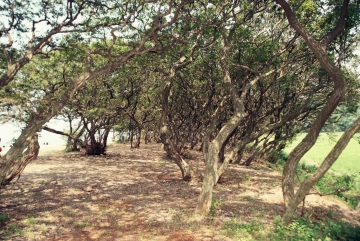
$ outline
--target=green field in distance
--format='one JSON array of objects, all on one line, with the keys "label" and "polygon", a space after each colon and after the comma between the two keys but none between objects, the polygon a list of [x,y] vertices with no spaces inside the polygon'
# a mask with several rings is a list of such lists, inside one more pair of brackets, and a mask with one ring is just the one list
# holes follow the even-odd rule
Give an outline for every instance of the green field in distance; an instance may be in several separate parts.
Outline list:
[{"label": "green field in distance", "polygon": [[[356,134],[351,140],[346,148],[339,157],[337,161],[333,165],[330,170],[340,174],[360,174],[360,146],[359,142],[360,138],[360,134]],[[316,143],[305,155],[300,162],[304,162],[308,165],[315,164],[320,164],[328,154],[337,141],[340,137],[342,133],[321,133]],[[305,134],[299,134],[293,142],[288,144],[284,151],[288,154],[305,136]]]}]

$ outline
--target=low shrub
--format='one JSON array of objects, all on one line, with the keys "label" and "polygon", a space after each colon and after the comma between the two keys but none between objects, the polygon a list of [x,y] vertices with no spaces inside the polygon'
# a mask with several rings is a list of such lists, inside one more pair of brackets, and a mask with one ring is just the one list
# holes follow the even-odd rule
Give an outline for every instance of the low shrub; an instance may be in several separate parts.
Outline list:
[{"label": "low shrub", "polygon": [[[359,180],[358,175],[353,174],[351,175],[344,174],[342,175],[338,175],[331,173],[326,173],[323,178],[322,178],[315,184],[315,188],[319,191],[318,192],[324,195],[333,195],[339,198],[344,201],[354,209],[358,205],[358,201],[355,195],[351,195],[359,192],[358,187],[359,187],[358,180]],[[299,169],[298,167],[298,172],[300,179],[299,181],[302,181],[317,170],[317,166],[308,166],[303,163]]]},{"label": "low shrub", "polygon": [[268,160],[270,163],[274,164],[279,167],[282,167],[284,165],[288,158],[288,154],[283,151],[280,151],[276,150],[272,152]]}]

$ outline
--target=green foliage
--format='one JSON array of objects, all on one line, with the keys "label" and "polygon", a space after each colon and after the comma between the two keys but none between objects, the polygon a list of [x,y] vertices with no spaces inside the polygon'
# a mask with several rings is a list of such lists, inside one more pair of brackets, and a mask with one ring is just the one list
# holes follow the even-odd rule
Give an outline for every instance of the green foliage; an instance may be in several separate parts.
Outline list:
[{"label": "green foliage", "polygon": [[301,218],[293,220],[292,223],[287,226],[284,225],[280,217],[279,217],[274,220],[275,225],[271,239],[272,240],[286,240],[293,241],[297,240],[301,241],[324,240],[354,240],[360,240],[360,227],[351,225],[351,224],[340,221],[335,221],[328,218],[324,221],[313,221],[309,219],[305,218]]},{"label": "green foliage", "polygon": [[65,151],[66,153],[73,152],[74,151],[72,147],[70,147],[66,146]]},{"label": "green foliage", "polygon": [[218,213],[218,211],[220,208],[222,204],[222,199],[218,199],[214,198],[213,197],[210,209],[210,214],[208,214],[212,217],[215,217]]},{"label": "green foliage", "polygon": [[282,167],[284,165],[288,158],[288,154],[286,152],[282,151],[274,150],[271,154],[268,160],[269,162],[274,164],[279,167]]},{"label": "green foliage", "polygon": [[25,219],[25,224],[29,226],[35,225],[36,223],[36,219],[32,216],[29,217]]},{"label": "green foliage", "polygon": [[[358,181],[360,176],[353,174],[348,175],[348,174],[337,175],[332,173],[326,173],[315,185],[316,189],[322,194],[327,195],[334,195],[341,199],[354,208],[358,205],[358,201],[356,197],[356,193],[359,193],[360,186]],[[307,165],[303,162],[297,170],[299,176],[300,182],[306,178],[317,170],[317,166],[311,165]]]},{"label": "green foliage", "polygon": [[[234,217],[231,221],[227,222],[225,222],[223,227],[225,235],[230,237],[234,239],[235,240],[252,240],[257,237],[260,238],[262,234],[261,235],[261,230],[263,230],[264,226],[263,224],[259,222],[253,221],[249,223],[238,223]],[[258,240],[262,240],[260,239],[255,239]]]},{"label": "green foliage", "polygon": [[9,215],[4,213],[5,214],[1,213],[0,216],[0,223],[5,223],[8,219],[9,221],[10,216]]},{"label": "green foliage", "polygon": [[17,225],[15,224],[10,224],[9,223],[8,228],[10,232],[9,234],[18,234],[20,235],[24,233],[23,229]]}]

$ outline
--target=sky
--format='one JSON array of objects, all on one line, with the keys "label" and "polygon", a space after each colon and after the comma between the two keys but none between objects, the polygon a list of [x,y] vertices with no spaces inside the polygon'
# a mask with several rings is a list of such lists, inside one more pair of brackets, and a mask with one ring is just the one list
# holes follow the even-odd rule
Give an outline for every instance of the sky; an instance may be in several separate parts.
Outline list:
[{"label": "sky", "polygon": [[[20,136],[22,127],[17,124],[11,123],[4,124],[0,124],[0,139],[1,137],[0,146],[2,147],[2,151],[0,155],[4,155],[10,148],[10,146],[16,138]],[[39,140],[40,148],[43,146],[50,147],[48,146],[53,146],[66,145],[67,138],[64,136],[43,130],[37,134],[39,134]],[[69,124],[62,120],[55,119],[51,119],[46,125],[48,127],[60,131],[68,130]],[[112,132],[108,137],[107,143],[111,143],[113,138]]]},{"label": "sky", "polygon": [[[18,124],[8,123],[0,124],[0,136],[1,140],[0,145],[3,150],[1,154],[5,154],[9,149],[10,145],[13,141],[15,139],[21,134],[21,128]],[[66,140],[63,136],[43,130],[37,134],[39,134],[39,141],[40,147],[44,145],[44,143],[48,143],[47,147],[48,146],[53,146],[64,145],[66,144]],[[57,130],[62,131],[68,127],[68,124],[64,121],[52,119],[47,125],[49,127]]]}]

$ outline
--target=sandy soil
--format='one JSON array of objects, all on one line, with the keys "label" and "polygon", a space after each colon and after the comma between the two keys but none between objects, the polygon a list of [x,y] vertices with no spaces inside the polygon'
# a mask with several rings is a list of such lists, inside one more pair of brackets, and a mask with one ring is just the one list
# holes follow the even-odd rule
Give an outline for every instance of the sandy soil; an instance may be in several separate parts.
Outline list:
[{"label": "sandy soil", "polygon": [[[232,166],[228,169],[221,181],[214,189],[214,208],[208,218],[200,222],[190,221],[202,183],[192,184],[182,181],[180,171],[174,163],[167,159],[159,144],[144,145],[139,149],[132,149],[127,145],[110,145],[106,156],[86,156],[81,153],[62,153],[63,147],[42,148],[38,159],[27,166],[19,181],[7,186],[0,195],[0,213],[10,214],[10,219],[4,224],[0,224],[0,240],[146,240],[166,241],[189,240],[232,240],[223,233],[223,224],[233,219],[242,222],[254,221],[263,223],[267,227],[271,226],[275,217],[283,213],[283,204],[280,185],[281,177],[277,171],[261,166],[250,167]],[[331,198],[312,195],[306,198],[305,213],[312,218],[321,219],[322,215],[330,212],[339,219],[360,225],[360,214],[339,201]],[[191,165],[200,176],[203,169],[201,154],[194,151],[189,153]]]}]

